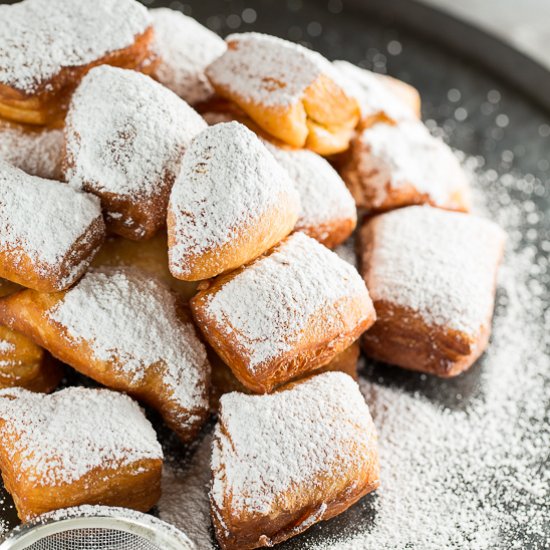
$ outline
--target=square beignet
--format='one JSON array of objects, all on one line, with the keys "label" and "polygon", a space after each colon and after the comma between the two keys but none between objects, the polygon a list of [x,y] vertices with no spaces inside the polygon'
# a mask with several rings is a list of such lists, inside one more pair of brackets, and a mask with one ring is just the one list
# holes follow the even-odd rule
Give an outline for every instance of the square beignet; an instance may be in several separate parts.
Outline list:
[{"label": "square beignet", "polygon": [[208,403],[210,370],[204,347],[200,341],[179,297],[159,280],[137,269],[118,267],[105,267],[89,271],[78,284],[67,291],[53,294],[24,291],[0,300],[0,322],[30,337],[62,361],[107,387],[126,392],[157,410],[168,426],[185,441],[193,439],[206,419],[209,409]]},{"label": "square beignet", "polygon": [[409,84],[387,75],[375,73],[342,60],[338,60],[333,63],[344,79],[344,87],[348,93],[356,98],[359,104],[361,113],[361,127],[367,127],[376,122],[384,122],[396,125],[399,121],[420,119],[420,109],[421,103],[420,96],[417,90]]},{"label": "square beignet", "polygon": [[85,504],[97,504],[131,508],[145,512],[152,508],[159,498],[163,454],[154,430],[137,404],[126,395],[103,389],[92,389],[71,387],[50,395],[38,394],[18,388],[0,391],[0,468],[5,487],[12,496],[21,520],[27,521],[45,512]]},{"label": "square beignet", "polygon": [[469,182],[458,160],[450,148],[442,140],[431,135],[427,128],[420,121],[405,121],[395,125],[377,123],[358,132],[345,156],[340,172],[359,207],[377,211],[384,211],[411,205],[424,204],[452,210],[468,211],[470,206]]},{"label": "square beignet", "polygon": [[357,217],[355,201],[341,178],[331,165],[322,157],[311,151],[277,147],[267,143],[268,149],[287,172],[295,185],[300,197],[301,208],[299,217],[294,230],[302,232],[315,239],[329,248],[334,248],[348,238],[356,227]]},{"label": "square beignet", "polygon": [[48,179],[60,180],[62,176],[61,164],[64,141],[62,128],[48,128],[12,123],[0,119],[0,158],[29,174]]},{"label": "square beignet", "polygon": [[134,0],[25,0],[11,5],[0,5],[0,20],[3,24],[0,28],[0,117],[18,122],[42,125],[62,120],[71,94],[87,71],[95,65],[110,64],[136,70],[150,70],[154,57],[149,47],[153,34],[150,15],[142,5]]},{"label": "square beignet", "polygon": [[505,237],[503,230],[491,221],[465,214],[440,210],[425,206],[417,206],[401,209],[374,217],[361,229],[359,245],[363,275],[372,297],[377,314],[377,322],[363,338],[363,347],[367,354],[376,359],[405,368],[446,377],[454,376],[469,368],[485,349],[489,338],[493,311],[497,271],[503,252]]},{"label": "square beignet", "polygon": [[0,159],[0,276],[27,287],[46,292],[51,292],[65,289],[77,281],[86,270],[104,238],[105,228],[99,202],[96,197],[75,190],[63,183],[31,176]]},{"label": "square beignet", "polygon": [[227,51],[206,69],[206,73],[216,91],[219,95],[232,101],[245,111],[256,123],[268,133],[288,144],[297,147],[307,147],[322,155],[336,153],[347,149],[353,131],[359,119],[359,107],[355,98],[349,95],[339,84],[340,76],[332,64],[319,54],[304,47],[279,38],[258,33],[244,33],[227,36]]},{"label": "square beignet", "polygon": [[194,19],[174,10],[167,8],[150,9],[155,33],[153,47],[159,58],[152,76],[190,104],[196,104],[209,100],[214,94],[214,90],[205,74],[206,67],[226,51],[226,43],[222,38],[199,23]]},{"label": "square beignet", "polygon": [[[219,400],[221,396],[229,392],[236,391],[248,394],[252,393],[244,385],[240,383],[231,370],[212,350],[210,350],[209,357],[212,368],[212,388],[210,400],[211,410],[216,412],[219,407]],[[334,357],[331,362],[315,371],[314,374],[319,374],[325,372],[335,371],[342,372],[351,376],[354,380],[358,380],[357,365],[360,352],[360,345],[358,341],[355,341],[347,348]],[[306,376],[310,376],[309,372]]]},{"label": "square beignet", "polygon": [[333,372],[318,375],[289,386],[271,395],[253,396],[235,392],[222,396],[219,417],[214,436],[212,462],[211,513],[217,539],[223,550],[246,550],[277,544],[304,531],[316,523],[340,514],[364,496],[379,487],[379,467],[376,431],[367,406],[357,384],[346,374]]},{"label": "square beignet", "polygon": [[255,135],[240,123],[230,122],[210,127],[196,137],[184,155],[181,171],[172,190],[168,210],[169,261],[171,273],[177,278],[190,281],[207,279],[238,267],[254,259],[286,237],[294,229],[300,209],[299,196],[289,176]]},{"label": "square beignet", "polygon": [[277,386],[326,365],[374,323],[375,313],[368,291],[360,276],[354,268],[318,242],[302,233],[295,233],[255,262],[238,270],[205,283],[190,303],[193,314],[206,339],[243,385],[257,393],[269,392]]},{"label": "square beignet", "polygon": [[171,188],[179,171],[183,154],[192,138],[207,126],[205,121],[184,101],[171,91],[149,77],[134,71],[100,65],[87,74],[73,96],[67,116],[65,131],[66,142],[64,164],[65,177],[72,187],[88,191],[100,197],[109,229],[124,237],[136,240],[151,238],[166,222],[166,212]]}]

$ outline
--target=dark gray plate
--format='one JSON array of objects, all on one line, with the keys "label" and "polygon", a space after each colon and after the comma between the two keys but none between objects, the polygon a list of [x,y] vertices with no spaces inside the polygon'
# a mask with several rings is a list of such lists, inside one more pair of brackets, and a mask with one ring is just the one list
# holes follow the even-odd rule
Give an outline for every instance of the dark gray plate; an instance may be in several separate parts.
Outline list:
[{"label": "dark gray plate", "polygon": [[[529,228],[536,231],[535,243],[526,237],[525,243],[538,248],[538,255],[548,255],[550,235],[550,115],[550,75],[537,64],[495,39],[446,15],[412,2],[399,0],[343,3],[339,0],[287,0],[203,0],[199,2],[144,2],[150,6],[168,6],[185,11],[221,34],[255,30],[306,43],[332,59],[345,59],[404,79],[419,89],[423,100],[423,117],[444,129],[452,146],[470,155],[482,155],[486,160],[485,168],[503,172],[530,174],[526,185],[512,186],[506,191],[518,205],[532,200],[538,220],[530,222]],[[484,391],[482,381],[483,364],[483,359],[466,374],[449,381],[421,376],[384,365],[366,363],[361,374],[383,386],[396,386],[409,395],[415,393],[452,410],[467,410],[471,402]],[[367,527],[376,517],[374,502],[377,497],[369,495],[349,511],[282,546],[289,548],[323,547],[323,540],[345,540],[348,534]],[[548,525],[536,535],[529,529],[525,526],[514,526],[513,532],[503,532],[499,548],[546,548],[550,538]],[[9,496],[0,494],[0,515],[12,526],[17,522]],[[169,454],[180,453],[182,463],[188,453],[175,445],[172,438],[161,429]],[[547,273],[541,273],[539,280],[547,305],[550,286]],[[548,417],[539,426],[541,437],[548,437]],[[544,321],[544,310],[530,321],[539,327]],[[547,466],[538,456],[534,471],[545,471]],[[533,506],[540,506],[540,495],[533,498]],[[545,353],[545,342],[541,342],[539,353]],[[511,499],[510,510],[519,504]],[[528,231],[519,221],[517,229]],[[411,543],[402,548],[420,548]],[[492,506],[490,500],[479,505]]]}]

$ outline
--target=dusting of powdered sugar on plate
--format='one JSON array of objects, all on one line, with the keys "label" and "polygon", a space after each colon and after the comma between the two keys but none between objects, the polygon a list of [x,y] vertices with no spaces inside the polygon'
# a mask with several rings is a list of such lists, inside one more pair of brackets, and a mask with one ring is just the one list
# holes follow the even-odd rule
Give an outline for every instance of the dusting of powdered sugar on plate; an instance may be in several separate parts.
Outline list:
[{"label": "dusting of powdered sugar on plate", "polygon": [[[499,175],[493,170],[483,170],[478,158],[462,156],[463,164],[475,183],[474,194],[477,214],[490,217],[505,229],[508,236],[507,253],[499,277],[499,290],[491,344],[482,361],[480,379],[464,410],[445,408],[439,402],[395,385],[386,385],[386,380],[360,378],[360,385],[378,430],[381,456],[381,487],[353,508],[361,508],[352,523],[335,535],[325,535],[322,524],[315,536],[305,535],[280,546],[302,550],[392,550],[409,547],[436,550],[453,547],[492,550],[503,547],[523,550],[522,542],[515,541],[514,532],[521,528],[537,550],[545,549],[549,476],[549,471],[543,466],[550,443],[550,431],[545,415],[548,393],[550,361],[544,350],[549,344],[550,316],[544,314],[548,298],[539,279],[549,274],[549,259],[536,253],[535,244],[539,236],[528,228],[532,244],[524,246],[526,220],[536,221],[542,215],[528,197],[512,198],[520,189],[530,189],[529,178],[516,174]],[[171,487],[159,503],[160,516],[186,531],[202,550],[217,548],[213,538],[206,487],[210,478],[209,462],[211,437],[207,436],[193,456],[182,463],[171,459],[166,482]],[[349,240],[342,249],[345,258],[350,256]],[[442,382],[438,391],[453,391]],[[463,403],[469,396],[455,395]]]}]

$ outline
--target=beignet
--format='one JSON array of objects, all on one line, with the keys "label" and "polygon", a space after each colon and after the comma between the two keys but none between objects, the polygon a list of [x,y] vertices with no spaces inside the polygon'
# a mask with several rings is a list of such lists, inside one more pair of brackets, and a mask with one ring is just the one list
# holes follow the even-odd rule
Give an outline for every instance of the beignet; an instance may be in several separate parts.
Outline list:
[{"label": "beignet", "polygon": [[0,159],[0,276],[21,285],[45,292],[51,292],[67,288],[80,278],[87,268],[104,238],[105,228],[98,199],[91,195],[76,191],[63,183],[31,176]]},{"label": "beignet", "polygon": [[45,512],[85,504],[98,504],[131,508],[145,512],[154,506],[160,496],[160,485],[163,455],[154,430],[137,404],[125,395],[104,389],[92,389],[71,387],[50,395],[32,393],[19,388],[0,390],[0,468],[5,487],[13,497],[20,519],[25,522]]},{"label": "beignet", "polygon": [[236,268],[254,259],[286,237],[295,226],[300,209],[299,196],[289,176],[255,135],[244,126],[235,121],[209,127],[194,139],[184,156],[181,171],[172,190],[168,211],[169,263],[171,272],[175,278],[189,281],[206,279]]},{"label": "beignet", "polygon": [[301,206],[300,215],[294,229],[300,231],[317,240],[329,248],[334,248],[348,238],[356,227],[357,217],[355,202],[345,184],[333,167],[323,158],[312,151],[281,148],[274,145],[267,144],[268,148],[275,158],[288,173],[299,193]]},{"label": "beignet", "polygon": [[155,34],[153,47],[159,57],[159,61],[152,76],[190,104],[195,104],[209,100],[213,96],[214,91],[205,74],[206,67],[225,52],[226,45],[224,40],[192,18],[177,11],[166,8],[157,8],[149,11],[152,17]]},{"label": "beignet", "polygon": [[0,158],[29,174],[48,179],[60,180],[62,175],[61,168],[61,162],[64,145],[63,130],[59,128],[47,128],[11,123],[0,119]]},{"label": "beignet", "polygon": [[232,34],[226,38],[228,50],[206,69],[206,73],[217,93],[237,104],[265,131],[288,144],[297,147],[307,147],[322,155],[335,153],[347,149],[353,131],[359,119],[359,108],[356,100],[339,85],[340,76],[332,64],[319,54],[296,44],[271,36],[258,33]]},{"label": "beignet", "polygon": [[469,182],[458,160],[450,148],[440,139],[432,136],[424,125],[417,121],[407,121],[394,125],[379,123],[360,131],[353,140],[341,170],[341,174],[359,207],[381,211],[417,204],[427,204],[447,209],[465,211],[469,211]]},{"label": "beignet", "polygon": [[385,122],[391,124],[396,124],[401,121],[420,119],[420,96],[417,90],[410,85],[388,75],[378,74],[345,61],[338,60],[333,63],[344,79],[344,87],[348,93],[356,98],[359,104],[361,113],[361,127],[367,127],[376,122]]},{"label": "beignet", "polygon": [[171,275],[168,264],[168,248],[166,232],[162,230],[149,240],[133,241],[117,236],[108,236],[92,262],[92,267],[113,266],[135,267],[160,279],[187,301],[196,293],[198,283],[178,280]]},{"label": "beignet", "polygon": [[374,323],[375,313],[367,288],[355,269],[328,249],[303,233],[295,233],[255,262],[238,270],[205,283],[190,303],[193,314],[206,339],[243,385],[257,393],[269,392],[277,386],[326,365]]},{"label": "beignet", "polygon": [[186,441],[193,439],[208,416],[208,403],[210,368],[204,347],[187,317],[180,299],[159,280],[136,269],[106,267],[88,272],[79,283],[67,291],[53,294],[24,291],[0,300],[0,322],[30,337],[57,357],[80,372],[108,387],[126,392],[157,410],[170,428]]},{"label": "beignet", "polygon": [[63,373],[58,363],[30,339],[4,326],[0,326],[0,388],[22,387],[32,391],[43,392],[52,391],[60,382]]},{"label": "beignet", "polygon": [[66,179],[72,187],[88,191],[100,197],[105,214],[108,228],[119,235],[136,240],[151,238],[166,222],[166,212],[171,188],[180,169],[182,156],[192,138],[207,126],[204,120],[186,103],[165,87],[146,76],[133,71],[106,66],[91,69],[75,92],[67,116],[65,132],[66,142],[64,167]]},{"label": "beignet", "polygon": [[372,297],[377,314],[377,322],[363,338],[363,346],[367,354],[373,358],[409,369],[447,377],[456,375],[469,368],[485,349],[490,333],[493,310],[497,270],[503,251],[505,235],[501,228],[488,220],[464,214],[417,206],[401,209],[374,217],[361,230],[359,243],[363,275]]},{"label": "beignet", "polygon": [[316,523],[340,514],[379,485],[379,468],[376,432],[367,406],[356,383],[347,375],[333,372],[317,375],[270,395],[251,396],[235,392],[222,396],[219,417],[214,436],[212,460],[211,512],[216,536],[223,550],[245,550],[277,544],[304,531]]},{"label": "beignet", "polygon": [[82,78],[91,67],[101,64],[109,64],[139,70],[148,70],[154,59],[150,47],[152,36],[151,19],[146,10],[141,4],[133,0],[25,0],[12,5],[0,5],[0,108],[0,117],[18,122],[42,125],[62,120],[71,94]]}]

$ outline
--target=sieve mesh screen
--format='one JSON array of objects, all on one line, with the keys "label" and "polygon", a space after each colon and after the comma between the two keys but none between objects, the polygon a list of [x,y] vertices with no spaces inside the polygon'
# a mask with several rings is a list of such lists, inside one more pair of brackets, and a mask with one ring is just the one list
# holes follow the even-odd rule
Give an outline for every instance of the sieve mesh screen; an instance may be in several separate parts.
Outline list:
[{"label": "sieve mesh screen", "polygon": [[140,535],[110,528],[79,528],[65,531],[60,533],[50,534],[32,543],[25,550],[165,550]]}]

